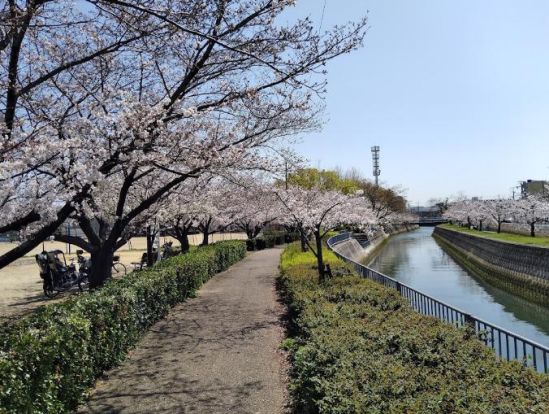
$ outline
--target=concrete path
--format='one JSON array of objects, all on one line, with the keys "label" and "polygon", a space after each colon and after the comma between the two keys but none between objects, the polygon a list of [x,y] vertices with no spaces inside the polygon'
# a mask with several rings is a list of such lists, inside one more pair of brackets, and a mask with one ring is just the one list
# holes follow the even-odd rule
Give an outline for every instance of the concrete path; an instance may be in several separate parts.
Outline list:
[{"label": "concrete path", "polygon": [[274,286],[281,249],[270,249],[254,253],[206,283],[197,297],[175,307],[167,318],[154,326],[122,365],[108,373],[108,378],[99,382],[90,400],[79,412],[89,413],[284,413],[287,398],[286,393],[285,358],[279,348],[283,335],[281,320],[284,308],[278,303]]}]

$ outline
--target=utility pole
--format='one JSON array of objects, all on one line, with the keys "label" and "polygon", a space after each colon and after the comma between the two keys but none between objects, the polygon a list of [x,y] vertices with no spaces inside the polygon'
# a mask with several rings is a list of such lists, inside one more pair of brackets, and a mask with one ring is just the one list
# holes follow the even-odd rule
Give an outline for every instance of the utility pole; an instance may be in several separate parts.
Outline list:
[{"label": "utility pole", "polygon": [[371,148],[373,164],[373,173],[375,181],[375,185],[379,187],[379,178],[381,171],[379,167],[380,151],[380,147],[378,146],[372,146]]}]

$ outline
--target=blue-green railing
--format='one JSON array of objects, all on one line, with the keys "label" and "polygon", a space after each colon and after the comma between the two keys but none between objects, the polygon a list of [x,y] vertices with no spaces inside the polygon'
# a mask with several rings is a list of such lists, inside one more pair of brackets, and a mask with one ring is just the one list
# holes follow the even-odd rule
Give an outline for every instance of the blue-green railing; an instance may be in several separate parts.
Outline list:
[{"label": "blue-green railing", "polygon": [[353,266],[354,270],[361,276],[375,281],[385,286],[396,290],[407,299],[413,309],[424,315],[435,317],[443,321],[459,327],[468,326],[474,329],[479,339],[487,346],[493,349],[500,358],[507,360],[519,360],[526,366],[531,367],[540,372],[549,373],[549,348],[495,325],[478,318],[466,312],[438,300],[392,278],[374,270],[356,261],[337,252],[333,247],[338,244],[352,238],[352,233],[342,233],[330,238],[327,242],[328,246],[339,258]]}]

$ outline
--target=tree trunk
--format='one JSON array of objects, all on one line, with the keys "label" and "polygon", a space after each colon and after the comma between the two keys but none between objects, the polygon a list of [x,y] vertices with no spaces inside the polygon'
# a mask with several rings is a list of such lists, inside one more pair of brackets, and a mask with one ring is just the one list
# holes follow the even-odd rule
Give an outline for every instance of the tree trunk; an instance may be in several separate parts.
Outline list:
[{"label": "tree trunk", "polygon": [[501,221],[498,221],[498,224],[497,233],[501,233],[501,223],[502,225]]},{"label": "tree trunk", "polygon": [[324,282],[325,278],[325,271],[323,258],[322,243],[322,239],[319,231],[315,231],[314,235],[315,237],[317,253],[316,255],[317,259],[318,270],[319,278],[319,283],[320,283]]},{"label": "tree trunk", "polygon": [[246,226],[245,230],[247,237],[249,240],[253,240],[255,236],[253,230],[247,227]]},{"label": "tree trunk", "polygon": [[300,236],[301,248],[302,252],[307,252],[308,250],[307,242],[306,241],[306,237],[304,233],[300,231]]},{"label": "tree trunk", "polygon": [[479,223],[479,231],[481,231],[482,233],[483,229],[483,220],[480,220]]},{"label": "tree trunk", "polygon": [[183,234],[179,234],[177,237],[178,242],[180,243],[181,249],[181,253],[187,253],[190,249],[190,245],[187,232]]},{"label": "tree trunk", "polygon": [[207,226],[203,231],[203,240],[201,244],[202,246],[206,246],[209,245],[209,229]]},{"label": "tree trunk", "polygon": [[146,234],[147,244],[147,267],[151,267],[154,263],[155,262],[155,258],[153,256],[153,244],[155,236],[155,235],[152,231],[151,226],[147,226]]},{"label": "tree trunk", "polygon": [[91,268],[89,276],[90,288],[93,289],[101,287],[104,283],[112,277],[112,268],[114,249],[105,245],[104,245],[100,248],[91,253]]},{"label": "tree trunk", "polygon": [[535,223],[531,223],[530,226],[530,233],[531,237],[535,237],[536,236],[535,233]]}]

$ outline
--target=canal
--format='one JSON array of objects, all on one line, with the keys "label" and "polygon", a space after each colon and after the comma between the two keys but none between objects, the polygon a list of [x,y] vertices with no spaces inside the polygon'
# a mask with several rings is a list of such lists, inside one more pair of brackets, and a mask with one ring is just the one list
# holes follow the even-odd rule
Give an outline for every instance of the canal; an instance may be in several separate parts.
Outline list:
[{"label": "canal", "polygon": [[432,236],[433,227],[423,227],[414,231],[393,236],[373,259],[367,265],[372,268],[437,299],[447,303],[471,314],[543,345],[549,346],[549,308],[534,304],[509,292],[489,285],[478,276],[464,269],[443,250]]}]

